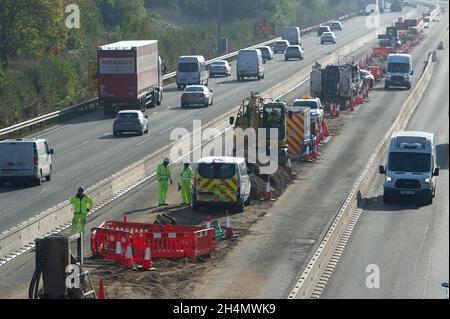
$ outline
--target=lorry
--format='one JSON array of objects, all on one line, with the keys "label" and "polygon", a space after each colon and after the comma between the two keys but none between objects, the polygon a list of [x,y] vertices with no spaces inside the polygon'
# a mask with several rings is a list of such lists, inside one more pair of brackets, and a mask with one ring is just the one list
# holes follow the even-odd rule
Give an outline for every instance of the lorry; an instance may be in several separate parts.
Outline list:
[{"label": "lorry", "polygon": [[97,62],[98,68],[97,72],[98,94],[99,107],[103,109],[105,114],[113,114],[120,110],[130,109],[145,112],[146,109],[155,107],[161,104],[163,97],[163,80],[162,82],[163,65],[161,59],[158,54],[158,41],[154,40],[144,40],[142,41],[122,41],[110,44],[99,46],[97,50]]},{"label": "lorry", "polygon": [[[369,15],[375,13],[377,8],[379,13],[384,13],[387,8],[387,5],[386,0],[361,0],[359,4],[360,6],[360,10],[366,14],[364,15]],[[378,3],[378,9],[376,6]]]},{"label": "lorry", "polygon": [[282,39],[285,40],[289,41],[289,44],[292,45],[301,45],[301,35],[300,28],[298,27],[284,27],[282,31]]}]

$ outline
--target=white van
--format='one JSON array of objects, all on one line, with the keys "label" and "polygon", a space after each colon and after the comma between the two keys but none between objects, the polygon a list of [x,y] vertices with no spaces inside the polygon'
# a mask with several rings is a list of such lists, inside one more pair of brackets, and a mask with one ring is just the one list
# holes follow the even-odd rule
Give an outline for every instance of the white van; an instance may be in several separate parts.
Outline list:
[{"label": "white van", "polygon": [[411,55],[407,54],[390,54],[388,57],[386,69],[385,89],[388,89],[392,86],[406,87],[409,91],[412,85],[412,80],[411,76],[413,75],[412,59]]},{"label": "white van", "polygon": [[289,41],[290,45],[301,45],[301,35],[300,28],[298,27],[284,27],[282,30],[282,39],[285,40]]},{"label": "white van", "polygon": [[52,154],[54,154],[53,149],[50,149],[46,140],[45,139],[27,140],[18,139],[16,140],[6,140],[0,142],[0,183],[7,181],[12,181],[31,180],[35,185],[40,185],[43,178],[47,181],[51,181],[52,167]]},{"label": "white van", "polygon": [[247,77],[254,77],[259,80],[264,79],[264,69],[262,55],[261,51],[257,49],[243,49],[239,51],[237,59],[237,77],[238,81],[242,81]]},{"label": "white van", "polygon": [[189,85],[203,85],[207,86],[209,78],[209,71],[207,68],[205,58],[202,56],[182,56],[178,58],[177,65],[177,76],[176,78],[179,91]]},{"label": "white van", "polygon": [[193,211],[198,212],[201,207],[207,206],[214,207],[221,206],[234,209],[241,213],[244,209],[244,206],[250,205],[251,199],[251,182],[247,166],[244,158],[215,156],[217,157],[207,157],[200,159],[195,171],[193,193]]},{"label": "white van", "polygon": [[383,202],[389,202],[396,197],[403,196],[410,196],[424,198],[427,204],[431,204],[435,195],[436,189],[436,182],[434,177],[439,176],[439,169],[435,163],[436,157],[434,147],[434,134],[425,132],[398,132],[391,137],[387,157],[387,166],[379,166],[379,173],[385,175]]}]

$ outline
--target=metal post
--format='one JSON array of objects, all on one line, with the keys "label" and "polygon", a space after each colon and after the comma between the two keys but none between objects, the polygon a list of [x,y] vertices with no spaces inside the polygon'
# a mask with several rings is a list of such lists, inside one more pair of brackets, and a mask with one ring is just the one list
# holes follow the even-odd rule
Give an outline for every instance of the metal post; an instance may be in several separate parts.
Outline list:
[{"label": "metal post", "polygon": [[222,0],[218,0],[218,55],[220,56],[222,52],[221,47],[221,32],[222,8]]}]

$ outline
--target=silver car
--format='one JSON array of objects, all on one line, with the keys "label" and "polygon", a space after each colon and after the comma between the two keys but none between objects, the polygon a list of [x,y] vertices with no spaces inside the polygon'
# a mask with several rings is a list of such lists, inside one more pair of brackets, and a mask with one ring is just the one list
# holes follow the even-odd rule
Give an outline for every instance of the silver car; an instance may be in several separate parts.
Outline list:
[{"label": "silver car", "polygon": [[273,52],[276,54],[280,54],[278,53],[284,54],[284,53],[286,49],[290,44],[289,41],[285,40],[278,40],[280,41],[276,41],[275,43]]},{"label": "silver car", "polygon": [[298,45],[290,45],[292,46],[288,46],[285,52],[284,59],[287,61],[291,59],[296,59],[303,60],[304,58],[304,54],[302,48]]},{"label": "silver car", "polygon": [[213,91],[209,89],[206,86],[198,85],[187,86],[181,97],[181,108],[195,105],[207,107],[213,104]]},{"label": "silver car", "polygon": [[231,77],[231,67],[228,61],[223,60],[219,60],[211,63],[210,68],[210,77],[214,77],[220,75],[229,77],[230,75]]},{"label": "silver car", "polygon": [[149,129],[149,123],[146,115],[144,115],[141,111],[135,110],[125,110],[119,112],[116,117],[113,124],[113,136],[119,136],[123,133],[137,133],[141,135],[148,133]]},{"label": "silver car", "polygon": [[273,58],[273,53],[272,49],[268,46],[264,46],[256,48],[259,49],[261,51],[262,57],[265,60],[272,60]]},{"label": "silver car", "polygon": [[321,44],[330,43],[336,44],[336,38],[334,33],[332,32],[324,32],[321,36]]},{"label": "silver car", "polygon": [[337,30],[341,31],[343,30],[342,23],[339,21],[332,21],[330,25],[331,32],[332,31]]}]

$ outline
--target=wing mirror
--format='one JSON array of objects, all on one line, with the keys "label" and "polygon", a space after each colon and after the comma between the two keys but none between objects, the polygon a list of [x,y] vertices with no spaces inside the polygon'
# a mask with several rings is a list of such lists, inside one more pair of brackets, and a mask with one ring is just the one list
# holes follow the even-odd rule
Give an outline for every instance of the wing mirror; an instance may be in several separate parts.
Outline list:
[{"label": "wing mirror", "polygon": [[386,171],[384,166],[382,165],[380,165],[379,168],[379,173],[384,175],[385,173],[386,175]]},{"label": "wing mirror", "polygon": [[145,115],[145,118],[148,119],[148,115]]},{"label": "wing mirror", "polygon": [[229,119],[229,123],[230,125],[234,125],[235,119],[232,115]]},{"label": "wing mirror", "polygon": [[414,71],[412,71],[411,70],[410,75],[414,75]]},{"label": "wing mirror", "polygon": [[448,289],[449,287],[449,283],[448,282],[444,282],[440,285],[443,287]]},{"label": "wing mirror", "polygon": [[53,155],[54,154],[54,150],[52,149],[50,149],[49,152],[50,155]]},{"label": "wing mirror", "polygon": [[439,176],[440,172],[440,168],[438,167],[437,167],[434,169],[433,176]]}]

